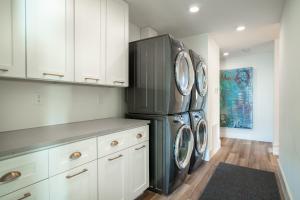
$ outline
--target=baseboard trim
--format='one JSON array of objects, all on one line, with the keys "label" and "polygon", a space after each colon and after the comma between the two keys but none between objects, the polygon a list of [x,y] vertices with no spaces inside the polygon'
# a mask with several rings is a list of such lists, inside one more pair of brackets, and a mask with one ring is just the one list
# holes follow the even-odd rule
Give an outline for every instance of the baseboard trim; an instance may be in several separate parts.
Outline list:
[{"label": "baseboard trim", "polygon": [[272,147],[273,155],[274,155],[278,156],[279,154],[279,145],[273,145]]},{"label": "baseboard trim", "polygon": [[278,170],[280,178],[282,179],[281,183],[283,187],[282,189],[284,194],[284,198],[287,200],[294,200],[294,199],[291,192],[290,188],[287,182],[287,180],[281,165],[279,159],[277,159],[278,169],[280,170]]}]

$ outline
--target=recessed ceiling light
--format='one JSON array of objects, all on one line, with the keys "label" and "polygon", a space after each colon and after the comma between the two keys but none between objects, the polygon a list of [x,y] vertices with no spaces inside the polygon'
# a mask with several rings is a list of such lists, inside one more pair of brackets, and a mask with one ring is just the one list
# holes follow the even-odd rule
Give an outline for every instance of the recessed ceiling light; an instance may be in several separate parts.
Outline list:
[{"label": "recessed ceiling light", "polygon": [[195,13],[199,11],[199,7],[197,6],[191,6],[189,9],[189,10],[191,13]]},{"label": "recessed ceiling light", "polygon": [[247,28],[244,26],[238,26],[236,29],[236,31],[241,32],[239,31],[243,31]]},{"label": "recessed ceiling light", "polygon": [[229,52],[226,52],[222,55],[225,57],[229,56]]}]

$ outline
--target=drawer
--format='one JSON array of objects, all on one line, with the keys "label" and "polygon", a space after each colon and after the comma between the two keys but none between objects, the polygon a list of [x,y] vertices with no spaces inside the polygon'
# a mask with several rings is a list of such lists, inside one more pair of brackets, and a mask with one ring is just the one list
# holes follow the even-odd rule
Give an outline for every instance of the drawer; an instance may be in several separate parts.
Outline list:
[{"label": "drawer", "polygon": [[142,143],[149,140],[149,130],[148,126],[143,126],[145,127],[141,127],[130,130],[129,141],[130,139],[130,146],[140,144],[138,143]]},{"label": "drawer", "polygon": [[104,136],[98,137],[98,158],[114,153],[120,151],[129,147],[149,140],[149,135],[148,126],[143,126],[145,127],[141,127],[128,130]]},{"label": "drawer", "polygon": [[92,138],[92,139],[85,140],[78,142],[73,143],[55,148],[49,150],[49,176],[53,176],[57,174],[68,170],[89,162],[93,160],[97,159],[97,143],[96,138]]},{"label": "drawer", "polygon": [[129,147],[130,146],[129,139],[129,132],[127,131],[123,131],[121,132],[115,133],[104,136],[98,137],[98,156],[99,158],[122,150]]},{"label": "drawer", "polygon": [[48,178],[48,151],[41,151],[39,152],[30,154],[10,159],[6,160],[0,162],[0,196],[4,195],[22,188],[44,179]]},{"label": "drawer", "polygon": [[49,194],[48,179],[32,185],[19,190],[2,197],[0,197],[0,200],[22,200],[20,199],[29,200],[49,200]]}]

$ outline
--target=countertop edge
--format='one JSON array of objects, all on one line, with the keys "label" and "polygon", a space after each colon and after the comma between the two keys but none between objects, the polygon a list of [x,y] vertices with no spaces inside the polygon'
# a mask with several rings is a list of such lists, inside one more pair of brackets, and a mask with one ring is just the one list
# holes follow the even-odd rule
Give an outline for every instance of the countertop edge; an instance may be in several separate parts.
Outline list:
[{"label": "countertop edge", "polygon": [[58,140],[47,143],[41,143],[26,147],[18,148],[11,150],[0,152],[0,161],[8,160],[9,159],[20,156],[40,151],[46,150],[57,147],[84,140],[103,136],[115,133],[132,129],[141,127],[146,126],[150,124],[150,120],[140,120],[142,121],[124,128],[114,128],[97,132],[84,134],[79,136],[71,137],[67,137],[63,139]]}]

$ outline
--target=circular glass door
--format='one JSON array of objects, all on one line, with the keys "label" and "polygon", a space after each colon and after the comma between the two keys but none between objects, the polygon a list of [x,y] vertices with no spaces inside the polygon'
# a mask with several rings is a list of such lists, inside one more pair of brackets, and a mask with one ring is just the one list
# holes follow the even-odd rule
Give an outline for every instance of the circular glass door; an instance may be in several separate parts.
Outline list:
[{"label": "circular glass door", "polygon": [[194,146],[194,140],[193,135],[191,129],[188,125],[183,125],[178,131],[175,142],[175,160],[177,165],[179,169],[183,169],[187,167],[190,161],[190,160]]},{"label": "circular glass door", "polygon": [[207,128],[207,124],[205,120],[203,119],[198,122],[196,130],[196,151],[197,149],[198,153],[203,154],[205,152],[207,145],[208,137]]},{"label": "circular glass door", "polygon": [[175,75],[176,83],[177,87],[181,94],[185,96],[190,94],[192,88],[194,83],[194,72],[192,62],[190,57],[188,53],[184,51],[181,51],[177,56],[176,60],[175,71]]},{"label": "circular glass door", "polygon": [[202,97],[206,95],[208,86],[207,83],[207,67],[205,63],[201,62],[197,65],[196,72],[196,87],[198,92]]}]

